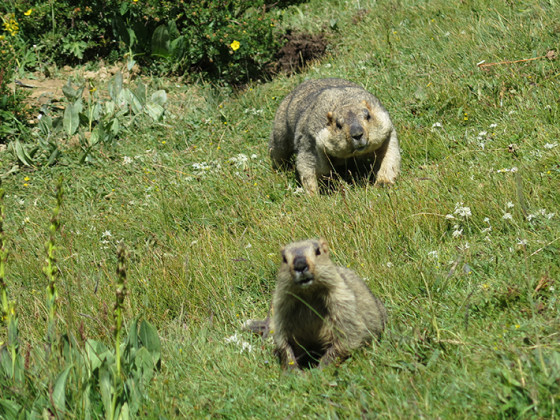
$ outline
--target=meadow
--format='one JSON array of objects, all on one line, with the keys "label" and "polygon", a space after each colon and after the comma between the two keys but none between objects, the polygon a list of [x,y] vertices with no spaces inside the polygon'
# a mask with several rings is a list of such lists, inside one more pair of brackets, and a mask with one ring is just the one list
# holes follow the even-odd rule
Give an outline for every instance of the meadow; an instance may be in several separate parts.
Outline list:
[{"label": "meadow", "polygon": [[[297,74],[253,82],[238,90],[201,81],[187,84],[170,77],[144,77],[142,82],[153,91],[166,91],[165,113],[158,123],[138,121],[123,129],[120,139],[93,152],[84,163],[77,159],[50,166],[13,168],[13,157],[5,150],[0,155],[4,207],[5,285],[17,317],[19,351],[25,358],[24,380],[1,379],[0,418],[26,412],[21,418],[35,418],[48,412],[54,418],[112,418],[105,402],[85,404],[76,363],[47,359],[34,352],[53,340],[51,327],[82,355],[88,338],[115,348],[115,289],[127,291],[119,306],[124,321],[123,340],[134,319],[145,320],[156,329],[161,345],[153,365],[141,369],[138,359],[127,366],[133,371],[151,372],[141,384],[134,415],[145,418],[560,418],[560,193],[560,67],[558,58],[560,43],[560,4],[554,0],[500,1],[313,1],[288,8],[283,24],[319,32],[329,26],[329,55]],[[389,324],[383,338],[337,366],[284,374],[273,354],[273,344],[242,330],[245,319],[266,317],[280,259],[279,248],[290,241],[321,236],[329,242],[334,261],[357,271],[388,308]],[[337,76],[357,82],[376,95],[387,108],[397,129],[402,152],[402,172],[394,188],[380,188],[362,179],[332,179],[330,191],[314,197],[304,194],[294,172],[277,172],[271,169],[266,147],[276,109],[285,95],[304,79]],[[45,277],[45,243],[56,244],[56,267]],[[57,281],[56,315],[49,315],[51,293],[44,291],[51,280]],[[56,185],[61,177],[63,193],[57,215]],[[0,342],[9,343],[8,328],[1,327]],[[126,258],[116,252],[121,242],[126,249]],[[65,154],[80,154],[67,144]],[[7,366],[6,351],[1,364]]]}]

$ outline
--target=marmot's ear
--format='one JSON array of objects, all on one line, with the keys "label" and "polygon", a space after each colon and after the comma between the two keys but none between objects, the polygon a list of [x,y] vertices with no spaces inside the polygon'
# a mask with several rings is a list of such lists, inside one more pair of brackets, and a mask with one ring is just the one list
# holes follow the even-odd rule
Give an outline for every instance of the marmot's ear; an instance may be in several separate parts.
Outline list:
[{"label": "marmot's ear", "polygon": [[327,114],[327,124],[329,125],[333,125],[335,121],[334,120],[333,113],[329,111]]},{"label": "marmot's ear", "polygon": [[324,238],[320,238],[319,241],[319,247],[320,247],[322,252],[326,254],[328,254],[329,250],[328,244]]}]

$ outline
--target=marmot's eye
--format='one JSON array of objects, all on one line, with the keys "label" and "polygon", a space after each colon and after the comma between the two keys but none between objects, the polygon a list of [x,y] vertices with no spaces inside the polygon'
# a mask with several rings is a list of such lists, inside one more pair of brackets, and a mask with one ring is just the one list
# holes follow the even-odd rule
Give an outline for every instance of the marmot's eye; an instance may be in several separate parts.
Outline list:
[{"label": "marmot's eye", "polygon": [[365,110],[365,118],[368,122],[371,118],[371,116],[368,110]]},{"label": "marmot's eye", "polygon": [[284,253],[282,253],[282,259],[283,263],[287,263],[287,261],[286,257]]},{"label": "marmot's eye", "polygon": [[337,129],[340,129],[338,130],[342,129],[342,125],[341,123],[337,121],[336,124]]},{"label": "marmot's eye", "polygon": [[321,254],[320,248],[318,246],[315,251],[315,253],[317,256]]}]

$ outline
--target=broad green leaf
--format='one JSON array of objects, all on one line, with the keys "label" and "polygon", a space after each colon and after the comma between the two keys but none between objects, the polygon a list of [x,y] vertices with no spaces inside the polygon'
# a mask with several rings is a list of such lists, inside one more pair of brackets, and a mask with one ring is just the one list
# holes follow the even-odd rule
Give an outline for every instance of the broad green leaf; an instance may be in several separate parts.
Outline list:
[{"label": "broad green leaf", "polygon": [[15,402],[10,400],[4,399],[0,399],[0,411],[4,414],[6,419],[14,419],[18,417],[19,416],[17,416],[21,408],[21,406]]},{"label": "broad green leaf", "polygon": [[142,343],[147,349],[151,353],[154,364],[158,363],[160,359],[161,349],[161,342],[157,332],[156,328],[151,325],[148,321],[142,320],[139,331],[139,337]]},{"label": "broad green leaf", "polygon": [[54,388],[52,395],[52,399],[55,407],[57,411],[65,411],[65,403],[66,381],[69,373],[73,366],[74,365],[69,365],[64,371],[60,373],[55,383]]},{"label": "broad green leaf", "polygon": [[128,404],[126,401],[122,406],[119,414],[118,417],[119,420],[128,420],[130,415],[129,410]]},{"label": "broad green leaf", "polygon": [[77,98],[78,91],[72,87],[71,81],[69,79],[68,82],[63,86],[62,90],[65,97],[70,101],[74,102]]},{"label": "broad green leaf", "polygon": [[166,58],[170,56],[170,48],[169,41],[170,43],[169,31],[166,25],[159,25],[155,30],[153,34],[151,43],[152,55]]},{"label": "broad green leaf", "polygon": [[79,126],[79,115],[82,110],[82,103],[80,98],[73,104],[68,104],[64,112],[63,122],[63,126],[65,133],[69,136],[75,134]]},{"label": "broad green leaf", "polygon": [[92,371],[100,367],[104,359],[104,356],[107,351],[107,347],[103,343],[90,339],[88,339],[85,344],[86,354],[89,361],[90,365]]},{"label": "broad green leaf", "polygon": [[115,118],[111,124],[109,131],[114,135],[116,135],[119,133],[120,127],[119,120]]},{"label": "broad green leaf", "polygon": [[154,121],[158,121],[161,117],[165,111],[163,107],[160,105],[156,103],[148,103],[146,106],[146,110],[148,114]]},{"label": "broad green leaf", "polygon": [[167,102],[167,95],[165,90],[158,90],[151,95],[151,101],[162,106]]},{"label": "broad green leaf", "polygon": [[33,160],[23,145],[20,143],[18,139],[17,139],[12,143],[13,145],[14,151],[16,155],[16,156],[20,162],[27,166],[33,166]]},{"label": "broad green leaf", "polygon": [[101,396],[102,401],[105,409],[105,413],[109,416],[111,412],[112,399],[113,389],[111,376],[108,365],[104,364],[100,370],[99,377],[99,384]]}]

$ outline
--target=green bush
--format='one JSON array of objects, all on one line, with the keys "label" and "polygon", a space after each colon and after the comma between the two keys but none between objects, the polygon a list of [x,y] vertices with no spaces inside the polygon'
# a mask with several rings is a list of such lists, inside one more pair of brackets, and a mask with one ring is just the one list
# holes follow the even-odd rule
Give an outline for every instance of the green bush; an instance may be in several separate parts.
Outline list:
[{"label": "green bush", "polygon": [[22,64],[22,58],[17,55],[22,49],[22,44],[19,34],[19,24],[18,20],[14,14],[1,15],[2,25],[2,30],[0,33],[0,143],[6,143],[10,140],[16,138],[22,134],[29,132],[21,122],[25,117],[26,112],[25,107],[22,101],[22,94],[9,88],[9,83],[13,80],[15,70]]},{"label": "green bush", "polygon": [[[128,56],[160,72],[183,72],[197,71],[225,82],[239,83],[262,73],[278,48],[274,32],[279,14],[267,7],[264,0],[249,2],[240,0],[166,1],[145,0],[117,1],[79,1],[39,2],[32,8],[18,2],[0,6],[0,13],[17,17],[18,25],[17,31],[27,49],[41,52],[42,58],[47,57],[59,65],[86,61],[98,58],[117,60]],[[16,51],[16,55],[21,55],[23,51]]]}]

